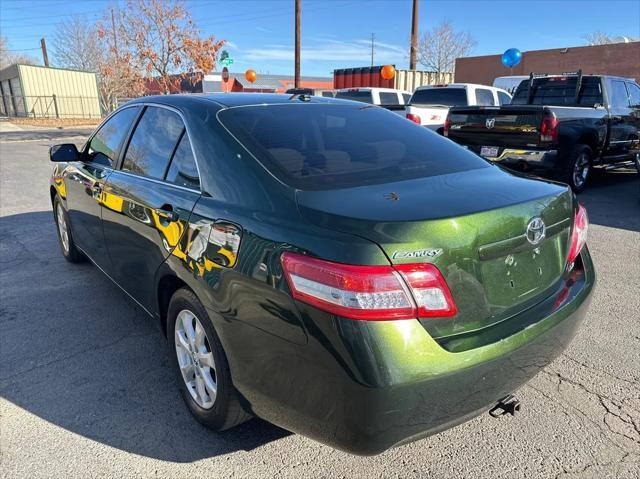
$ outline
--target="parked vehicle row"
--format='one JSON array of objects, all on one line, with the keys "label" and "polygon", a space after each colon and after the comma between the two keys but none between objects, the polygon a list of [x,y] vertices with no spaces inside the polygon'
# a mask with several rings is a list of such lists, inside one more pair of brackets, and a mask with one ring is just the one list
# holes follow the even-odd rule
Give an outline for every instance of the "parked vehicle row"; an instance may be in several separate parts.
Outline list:
[{"label": "parked vehicle row", "polygon": [[520,83],[510,104],[497,107],[455,107],[450,110],[444,130],[445,136],[491,161],[508,167],[550,176],[569,184],[577,193],[585,188],[592,168],[597,165],[611,169],[634,164],[640,173],[640,86],[632,80],[607,75],[584,75],[574,74],[534,76]]},{"label": "parked vehicle row", "polygon": [[62,255],[73,263],[89,258],[147,312],[167,337],[171,363],[185,403],[198,421],[215,430],[229,429],[254,415],[337,448],[359,454],[372,454],[447,429],[490,409],[494,415],[518,410],[512,394],[566,348],[586,314],[595,282],[595,270],[586,243],[588,215],[567,186],[510,173],[449,140],[384,109],[352,101],[304,95],[231,93],[206,96],[169,95],[131,100],[104,121],[79,152],[74,144],[52,146],[50,157],[55,165],[49,189]]}]

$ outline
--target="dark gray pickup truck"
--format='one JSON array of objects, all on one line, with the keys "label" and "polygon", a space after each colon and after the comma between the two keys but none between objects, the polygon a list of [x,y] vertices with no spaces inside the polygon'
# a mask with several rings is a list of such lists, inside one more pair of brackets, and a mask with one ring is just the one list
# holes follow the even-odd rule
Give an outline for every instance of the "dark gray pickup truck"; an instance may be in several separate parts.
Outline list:
[{"label": "dark gray pickup truck", "polygon": [[513,97],[511,104],[498,107],[456,107],[451,109],[445,123],[444,134],[454,141],[469,148],[486,159],[514,169],[528,171],[558,179],[567,183],[577,192],[585,189],[592,166],[602,166],[608,169],[635,165],[640,174],[640,88],[635,81],[619,77],[595,75],[583,75],[579,72],[574,74],[532,76],[520,84]]}]

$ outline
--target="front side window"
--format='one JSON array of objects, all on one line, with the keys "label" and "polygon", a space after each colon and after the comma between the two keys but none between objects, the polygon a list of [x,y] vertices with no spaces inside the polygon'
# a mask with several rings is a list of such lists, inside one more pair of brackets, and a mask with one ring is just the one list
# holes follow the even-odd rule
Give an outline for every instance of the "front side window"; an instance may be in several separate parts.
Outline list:
[{"label": "front side window", "polygon": [[200,185],[198,172],[188,135],[185,130],[175,151],[168,171],[165,180],[176,185],[189,188],[199,189]]},{"label": "front side window", "polygon": [[144,112],[130,140],[122,167],[122,170],[157,179],[163,179],[170,160],[184,129],[183,122],[177,113],[164,108],[149,106]]},{"label": "front side window", "polygon": [[477,105],[482,106],[494,106],[495,104],[492,90],[482,89],[476,89],[475,93],[476,95],[476,99]]},{"label": "front side window", "polygon": [[639,108],[640,106],[640,88],[637,84],[631,83],[627,83],[627,88],[629,93],[630,103],[632,107]]},{"label": "front side window", "polygon": [[629,100],[627,92],[624,81],[615,80],[611,82],[612,88],[610,98],[611,105],[617,107],[629,107]]},{"label": "front side window", "polygon": [[511,100],[510,96],[504,92],[499,91],[497,92],[498,96],[499,104],[502,105],[506,105],[510,104]]},{"label": "front side window", "polygon": [[139,111],[139,107],[129,107],[123,109],[112,116],[104,123],[90,141],[86,154],[86,161],[110,167],[114,166],[123,141]]},{"label": "front side window", "polygon": [[385,109],[366,105],[312,104],[304,105],[285,105],[255,106],[222,110],[219,116],[221,122],[258,160],[267,169],[292,187],[309,190],[342,188],[448,174],[457,172],[490,167],[484,160],[450,141]]}]

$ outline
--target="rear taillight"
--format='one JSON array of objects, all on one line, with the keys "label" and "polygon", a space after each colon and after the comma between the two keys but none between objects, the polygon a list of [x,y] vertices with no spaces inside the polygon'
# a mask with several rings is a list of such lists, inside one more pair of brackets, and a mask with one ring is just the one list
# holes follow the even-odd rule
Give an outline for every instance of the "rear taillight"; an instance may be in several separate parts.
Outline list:
[{"label": "rear taillight", "polygon": [[420,116],[415,114],[409,113],[407,113],[406,116],[407,119],[417,124],[421,124],[421,120]]},{"label": "rear taillight", "polygon": [[543,117],[540,127],[540,142],[547,142],[556,143],[558,139],[558,131],[559,123],[557,117],[552,115]]},{"label": "rear taillight", "polygon": [[452,316],[458,312],[447,285],[439,270],[431,264],[417,264],[390,266],[365,266],[340,264],[322,260],[291,252],[285,252],[282,256],[282,264],[285,276],[294,298],[333,314],[348,318],[362,320],[389,320]]},{"label": "rear taillight", "polygon": [[449,132],[451,124],[451,122],[449,118],[447,117],[444,123],[443,132],[443,136],[448,137]]},{"label": "rear taillight", "polygon": [[579,204],[578,209],[575,216],[570,245],[567,262],[571,266],[572,266],[585,244],[587,239],[588,225],[588,218],[586,210],[583,206]]}]

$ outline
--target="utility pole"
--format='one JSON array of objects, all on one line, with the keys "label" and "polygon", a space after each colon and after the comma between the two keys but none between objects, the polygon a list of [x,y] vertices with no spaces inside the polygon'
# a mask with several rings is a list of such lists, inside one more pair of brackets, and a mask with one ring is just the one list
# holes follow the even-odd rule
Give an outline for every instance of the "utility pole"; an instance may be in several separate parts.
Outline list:
[{"label": "utility pole", "polygon": [[371,33],[371,67],[373,67],[374,63],[374,47],[375,37],[375,33]]},{"label": "utility pole", "polygon": [[418,29],[418,16],[419,0],[413,0],[412,21],[411,38],[409,70],[416,70],[417,43]]},{"label": "utility pole", "polygon": [[111,14],[112,32],[114,47],[116,58],[117,59],[119,55],[118,52],[117,37],[116,33],[115,20],[114,11],[112,7],[111,10]]},{"label": "utility pole", "polygon": [[295,0],[295,62],[294,85],[295,89],[300,87],[300,23],[301,9],[300,0]]},{"label": "utility pole", "polygon": [[44,37],[40,40],[43,59],[44,65],[45,67],[49,67],[49,63],[46,45],[45,39]]}]

